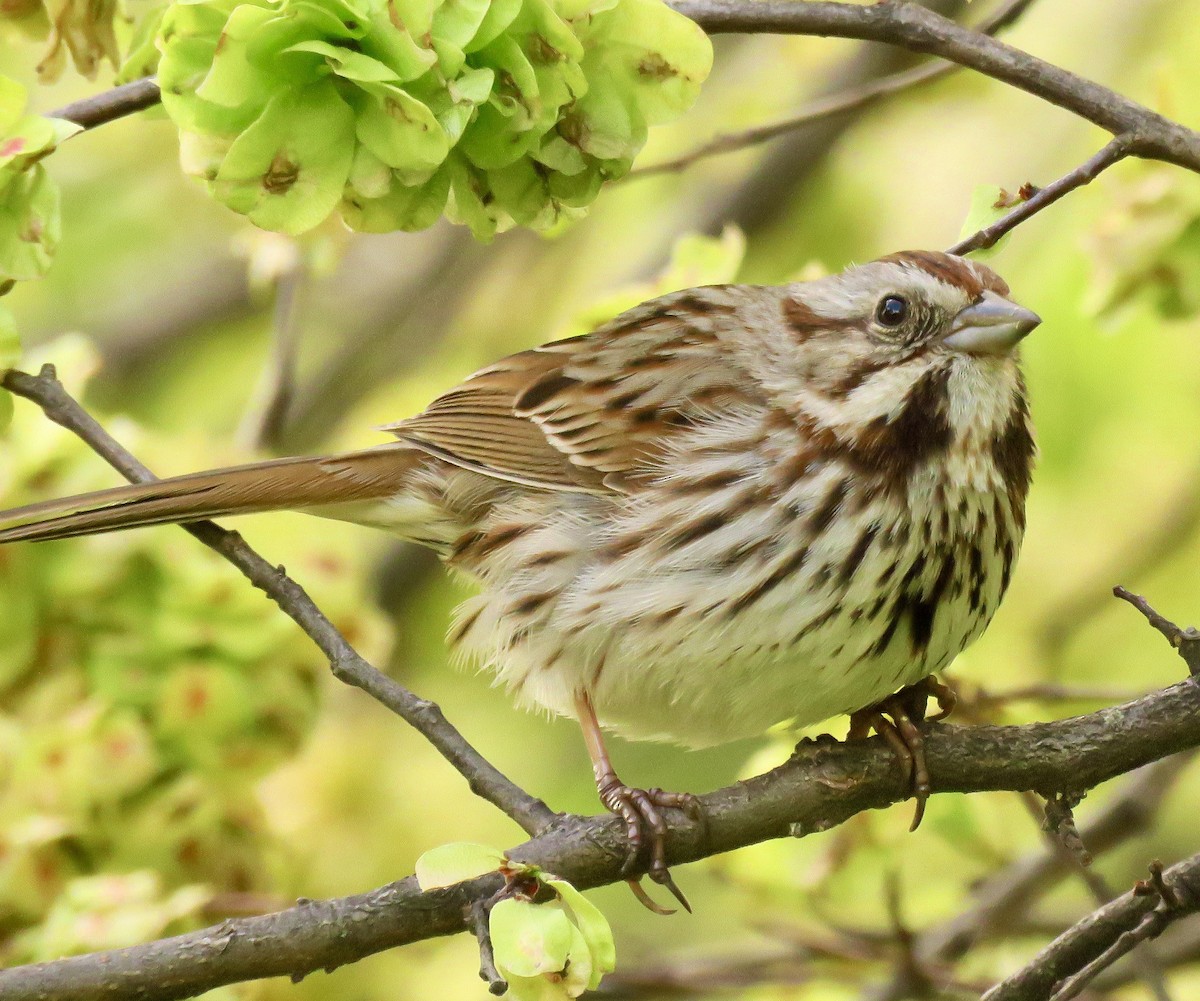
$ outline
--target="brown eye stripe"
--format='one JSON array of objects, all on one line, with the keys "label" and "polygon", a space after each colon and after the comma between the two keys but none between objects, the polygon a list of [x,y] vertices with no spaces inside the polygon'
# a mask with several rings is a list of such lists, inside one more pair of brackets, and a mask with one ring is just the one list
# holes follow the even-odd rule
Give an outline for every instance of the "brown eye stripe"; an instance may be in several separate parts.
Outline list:
[{"label": "brown eye stripe", "polygon": [[904,251],[885,257],[884,261],[908,264],[919,268],[934,278],[962,289],[971,300],[977,298],[985,291],[991,291],[1001,295],[1009,295],[1009,286],[993,271],[985,265],[968,261],[952,255],[928,251]]},{"label": "brown eye stripe", "polygon": [[827,329],[830,324],[830,318],[818,314],[808,305],[801,300],[789,295],[784,297],[782,301],[782,312],[784,320],[802,342],[806,339],[822,329]]}]

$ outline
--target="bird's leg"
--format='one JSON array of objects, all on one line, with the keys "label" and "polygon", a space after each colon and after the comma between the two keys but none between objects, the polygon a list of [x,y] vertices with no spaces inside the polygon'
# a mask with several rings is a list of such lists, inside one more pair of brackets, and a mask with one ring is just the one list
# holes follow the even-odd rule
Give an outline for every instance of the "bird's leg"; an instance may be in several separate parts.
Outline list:
[{"label": "bird's leg", "polygon": [[928,719],[934,721],[943,719],[952,712],[956,702],[955,692],[931,675],[891,696],[851,715],[848,739],[854,740],[866,738],[873,729],[884,737],[903,768],[906,778],[911,784],[916,806],[910,830],[915,831],[923,818],[926,802],[931,792],[931,782],[925,756],[923,735],[917,724],[926,720],[927,701],[931,696],[938,703],[938,712]]},{"label": "bird's leg", "polygon": [[575,698],[576,713],[592,763],[598,794],[605,807],[625,821],[629,850],[623,871],[631,888],[641,903],[657,913],[668,914],[673,912],[653,903],[634,876],[644,841],[649,845],[650,863],[647,873],[653,881],[667,888],[687,911],[691,911],[690,904],[671,876],[665,862],[665,838],[667,827],[660,810],[671,807],[683,809],[692,817],[701,816],[699,800],[691,794],[670,793],[659,789],[643,790],[627,786],[617,776],[603,742],[601,729],[589,696],[583,692]]}]

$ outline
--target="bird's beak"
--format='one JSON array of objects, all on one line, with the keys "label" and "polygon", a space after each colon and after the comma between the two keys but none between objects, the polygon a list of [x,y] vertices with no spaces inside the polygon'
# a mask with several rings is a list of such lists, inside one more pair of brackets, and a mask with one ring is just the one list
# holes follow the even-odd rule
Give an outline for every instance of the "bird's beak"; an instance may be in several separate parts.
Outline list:
[{"label": "bird's beak", "polygon": [[943,342],[952,349],[972,354],[1005,354],[1042,322],[1037,314],[987,290],[976,302],[960,311],[955,317],[949,332]]}]

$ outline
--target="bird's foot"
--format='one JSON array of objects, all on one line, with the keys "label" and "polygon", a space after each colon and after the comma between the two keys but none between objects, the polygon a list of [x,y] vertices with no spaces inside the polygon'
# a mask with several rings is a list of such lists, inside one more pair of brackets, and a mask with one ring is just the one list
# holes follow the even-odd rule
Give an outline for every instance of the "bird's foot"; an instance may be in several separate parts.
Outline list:
[{"label": "bird's foot", "polygon": [[915,831],[923,819],[926,803],[931,792],[931,782],[924,750],[924,738],[918,724],[925,721],[928,701],[931,697],[937,702],[938,712],[927,719],[934,721],[943,719],[952,712],[957,700],[954,692],[932,675],[875,704],[851,714],[848,740],[865,739],[873,730],[883,736],[899,761],[911,786],[916,805],[910,831]]},{"label": "bird's foot", "polygon": [[665,837],[668,829],[662,811],[668,808],[681,809],[694,819],[703,821],[703,811],[699,799],[693,795],[668,792],[658,789],[644,790],[630,787],[621,782],[615,774],[610,774],[597,783],[599,795],[604,805],[625,821],[629,850],[623,872],[631,889],[642,904],[657,914],[672,914],[674,910],[662,907],[651,899],[635,876],[643,848],[649,849],[650,862],[646,871],[651,880],[665,887],[687,912],[691,912],[690,904],[673,879],[665,862]]}]

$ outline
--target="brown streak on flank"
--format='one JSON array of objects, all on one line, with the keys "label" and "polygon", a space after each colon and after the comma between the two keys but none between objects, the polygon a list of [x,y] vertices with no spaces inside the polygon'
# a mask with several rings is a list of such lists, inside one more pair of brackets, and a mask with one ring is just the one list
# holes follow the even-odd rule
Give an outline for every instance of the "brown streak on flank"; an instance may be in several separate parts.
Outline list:
[{"label": "brown streak on flank", "polygon": [[977,539],[970,547],[969,556],[971,585],[969,595],[969,602],[972,612],[978,612],[982,608],[983,590],[985,584],[983,552]]},{"label": "brown streak on flank", "polygon": [[450,648],[458,645],[479,619],[486,606],[481,604],[476,609],[452,628],[448,634],[447,641]]},{"label": "brown streak on flank", "polygon": [[531,615],[548,602],[558,596],[559,592],[555,591],[549,591],[531,595],[510,606],[510,614],[521,616]]},{"label": "brown streak on flank", "polygon": [[810,632],[823,626],[839,612],[841,607],[838,603],[834,603],[825,611],[809,622],[796,633],[791,642],[794,645],[798,643]]},{"label": "brown streak on flank", "polygon": [[925,655],[932,635],[934,621],[944,594],[953,580],[955,563],[953,553],[947,553],[943,558],[942,567],[936,580],[928,595],[922,598],[910,597],[909,601],[912,651],[914,656]]},{"label": "brown streak on flank", "polygon": [[806,303],[790,295],[785,295],[781,304],[783,318],[800,341],[805,340],[822,330],[830,328],[830,319],[817,313]]},{"label": "brown streak on flank", "polygon": [[608,648],[606,647],[600,656],[599,660],[592,672],[590,690],[595,691],[599,684],[600,679],[607,661],[608,653]]},{"label": "brown streak on flank", "polygon": [[524,562],[524,566],[530,569],[543,568],[561,560],[570,557],[572,553],[562,550],[550,550],[539,554]]},{"label": "brown streak on flank", "polygon": [[727,519],[724,511],[710,514],[697,522],[684,525],[668,537],[665,544],[668,548],[676,548],[684,546],[718,530],[727,524]]},{"label": "brown streak on flank", "polygon": [[615,539],[604,546],[599,553],[603,558],[614,560],[626,556],[640,548],[642,540],[638,534],[628,533],[622,537]]},{"label": "brown streak on flank", "polygon": [[820,505],[812,514],[809,521],[810,530],[815,535],[824,531],[832,521],[835,515],[850,492],[851,481],[847,478],[839,481],[827,494]]},{"label": "brown streak on flank", "polygon": [[645,394],[646,389],[639,388],[608,399],[605,403],[605,409],[611,411],[619,411],[631,405]]},{"label": "brown streak on flank", "polygon": [[870,656],[880,656],[890,643],[899,625],[900,620],[906,610],[906,606],[902,596],[893,607],[888,623],[869,651]]},{"label": "brown streak on flank", "polygon": [[651,620],[655,626],[662,626],[667,624],[673,620],[684,611],[684,605],[677,605],[653,616]]},{"label": "brown streak on flank", "polygon": [[699,493],[707,493],[712,492],[735,485],[741,480],[744,474],[738,470],[723,470],[704,475],[698,478],[671,483],[669,489],[673,494],[686,496]]},{"label": "brown streak on flank", "polygon": [[1023,527],[1023,515],[1024,501],[1030,485],[1035,446],[1028,420],[1028,406],[1022,387],[1009,420],[1001,433],[994,437],[991,443],[991,455],[1006,486],[1011,508],[1019,527]]},{"label": "brown streak on flank", "polygon": [[741,596],[726,609],[725,618],[732,618],[758,600],[792,574],[802,568],[808,557],[808,547],[804,546],[797,550],[767,577]]},{"label": "brown streak on flank", "polygon": [[721,553],[712,560],[711,566],[724,570],[736,571],[744,569],[747,560],[762,550],[771,548],[775,540],[767,536],[763,536],[748,544],[743,542],[729,548]]},{"label": "brown streak on flank", "polygon": [[879,530],[879,523],[872,523],[863,532],[853,548],[844,561],[839,571],[838,582],[843,586],[847,586],[865,557]]}]

